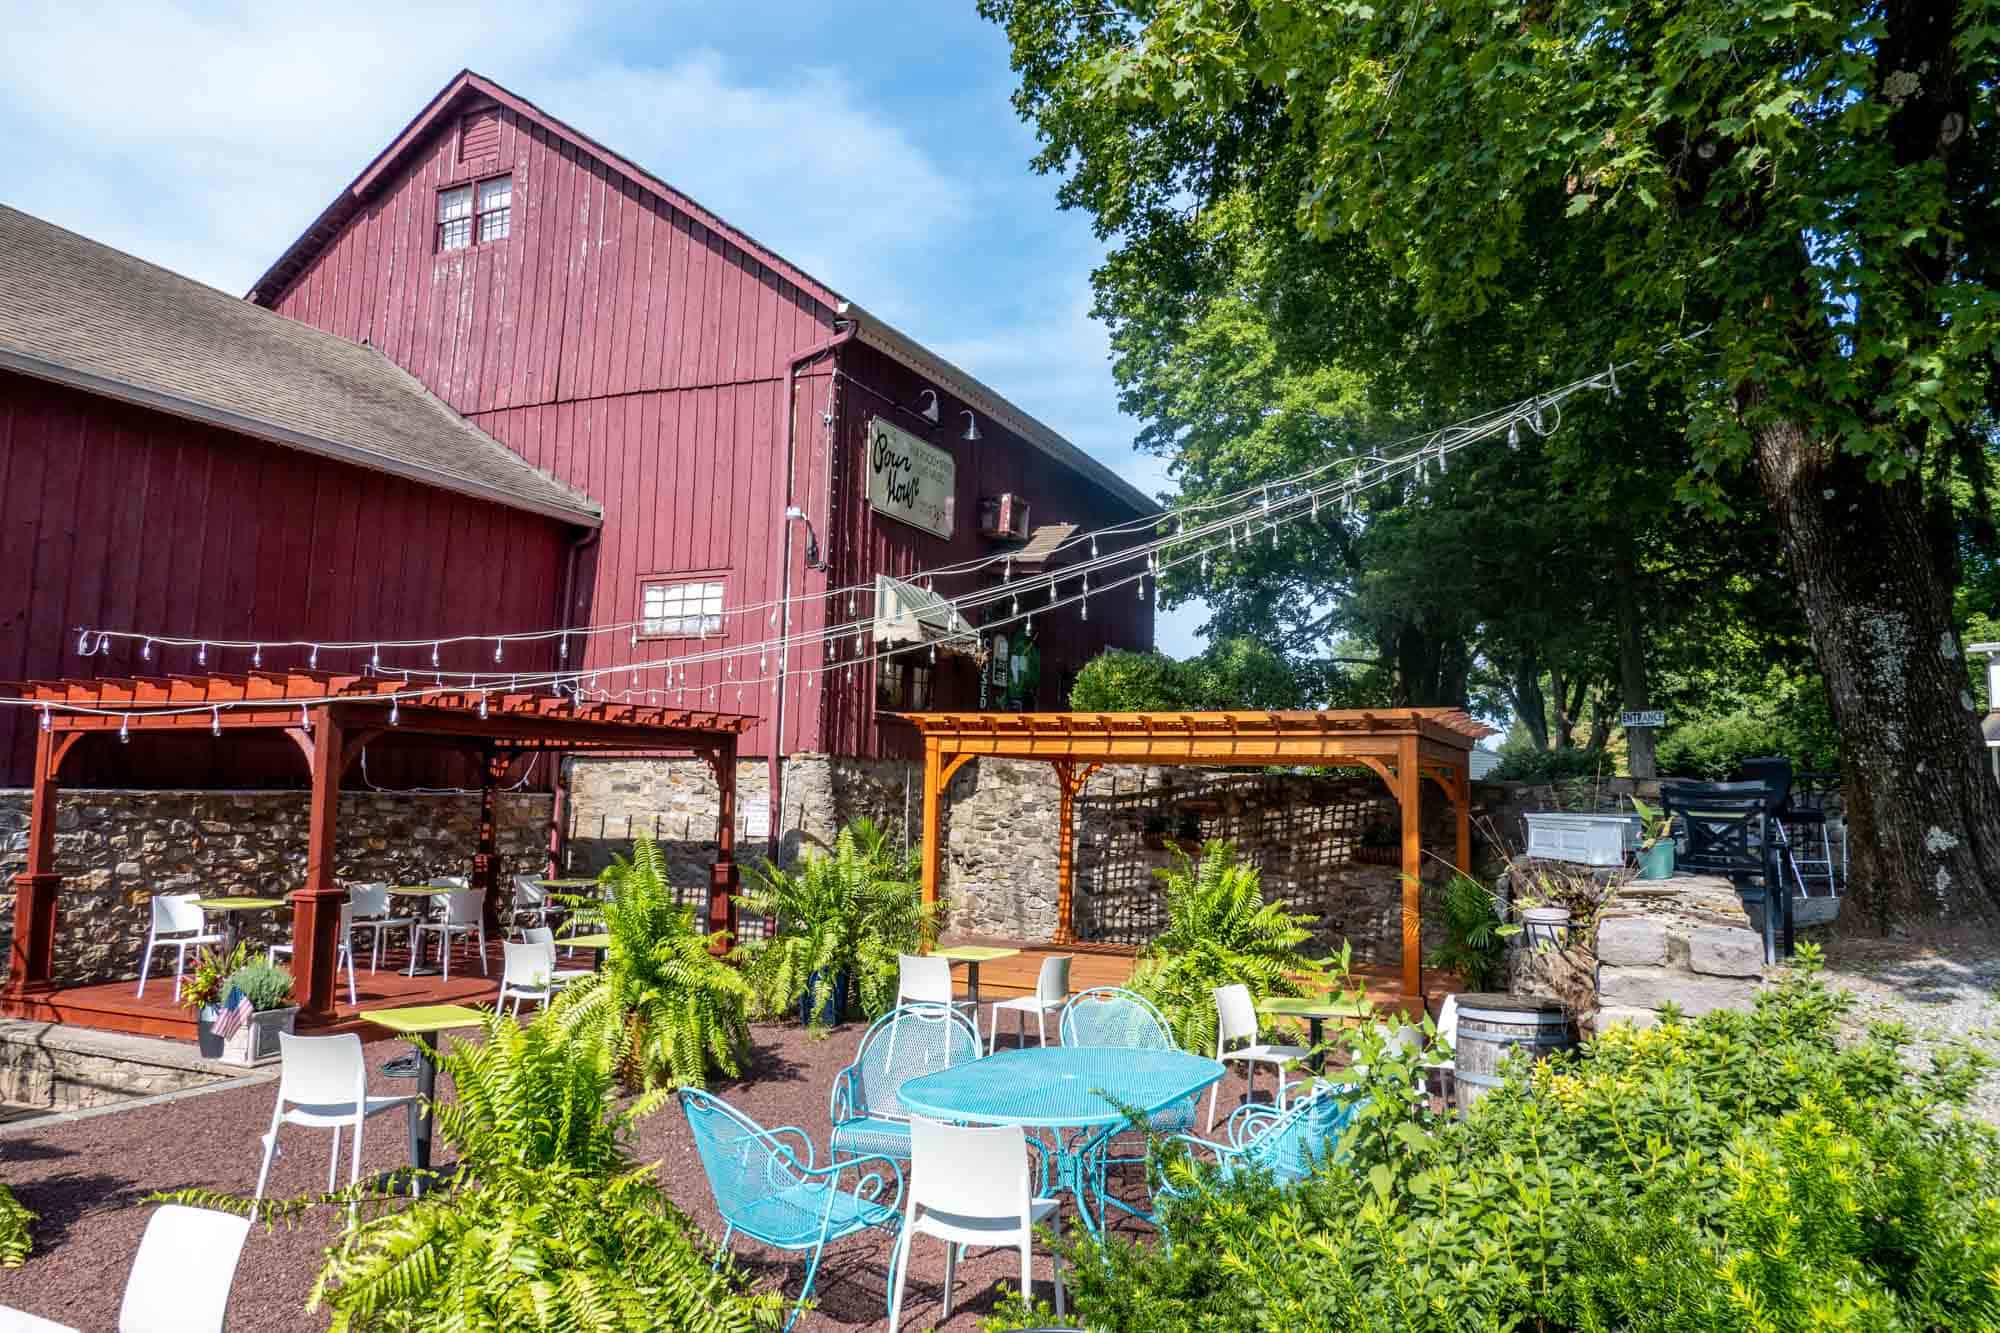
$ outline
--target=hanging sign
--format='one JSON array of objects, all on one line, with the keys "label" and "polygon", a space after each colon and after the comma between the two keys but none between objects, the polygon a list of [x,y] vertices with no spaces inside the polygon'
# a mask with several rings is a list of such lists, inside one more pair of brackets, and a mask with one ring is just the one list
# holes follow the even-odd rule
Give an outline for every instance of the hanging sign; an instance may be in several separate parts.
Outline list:
[{"label": "hanging sign", "polygon": [[880,417],[869,418],[866,455],[868,501],[873,511],[912,525],[941,538],[951,539],[955,526],[955,463],[952,456]]},{"label": "hanging sign", "polygon": [[1628,728],[1659,728],[1665,726],[1666,714],[1664,710],[1629,710],[1621,712],[1620,718],[1621,726]]}]

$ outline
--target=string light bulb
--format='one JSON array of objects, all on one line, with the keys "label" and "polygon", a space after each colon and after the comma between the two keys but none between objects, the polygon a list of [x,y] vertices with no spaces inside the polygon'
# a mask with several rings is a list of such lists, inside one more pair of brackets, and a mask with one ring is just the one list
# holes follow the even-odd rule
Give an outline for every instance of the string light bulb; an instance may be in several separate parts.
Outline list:
[{"label": "string light bulb", "polygon": [[300,726],[302,730],[309,733],[312,726],[309,711],[305,705],[301,703],[300,710]]},{"label": "string light bulb", "polygon": [[400,701],[399,696],[392,696],[392,704],[388,721],[391,726],[399,725],[399,705]]},{"label": "string light bulb", "polygon": [[150,660],[153,641],[151,638],[147,638],[142,644],[141,655],[142,660]]},{"label": "string light bulb", "polygon": [[122,715],[119,731],[119,740],[121,744],[129,743],[129,729],[130,715]]},{"label": "string light bulb", "polygon": [[504,644],[504,639],[496,639],[494,648],[493,661],[497,663],[501,662],[503,658]]},{"label": "string light bulb", "polygon": [[213,735],[219,737],[221,734],[220,711],[218,706],[212,709],[212,721],[211,730]]},{"label": "string light bulb", "polygon": [[371,667],[379,670],[381,663],[380,647],[378,643],[373,649],[371,657]]},{"label": "string light bulb", "polygon": [[478,709],[478,714],[481,719],[486,719],[489,714],[489,709],[488,696],[483,692],[480,697]]},{"label": "string light bulb", "polygon": [[253,668],[260,668],[262,664],[262,645],[258,643],[253,650],[252,664]]},{"label": "string light bulb", "polygon": [[52,731],[52,719],[51,710],[45,703],[40,710],[40,729],[45,732]]},{"label": "string light bulb", "polygon": [[435,668],[440,666],[440,657],[441,643],[434,642],[432,647],[431,658],[431,665]]},{"label": "string light bulb", "polygon": [[207,645],[205,642],[199,645],[196,661],[198,665],[206,665],[207,661]]},{"label": "string light bulb", "polygon": [[568,637],[566,633],[559,637],[559,661],[567,661],[567,647]]},{"label": "string light bulb", "polygon": [[1520,433],[1518,420],[1509,423],[1506,439],[1507,445],[1510,450],[1518,451],[1520,444]]},{"label": "string light bulb", "polygon": [[308,662],[309,669],[317,669],[317,663],[319,652],[319,644],[314,644],[310,650]]}]

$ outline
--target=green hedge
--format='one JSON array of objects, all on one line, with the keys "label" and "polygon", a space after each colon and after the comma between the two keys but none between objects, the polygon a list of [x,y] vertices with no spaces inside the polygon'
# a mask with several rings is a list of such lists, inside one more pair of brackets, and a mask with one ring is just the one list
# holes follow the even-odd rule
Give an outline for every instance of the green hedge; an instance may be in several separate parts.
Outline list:
[{"label": "green hedge", "polygon": [[[1070,1315],[1102,1333],[1177,1333],[1181,1330],[1396,1330],[1401,1333],[1513,1330],[1644,1333],[1989,1330],[2000,1328],[2000,1135],[1960,1111],[1983,1069],[1976,1055],[1949,1049],[1922,1069],[1904,1061],[1905,1031],[1883,1026],[1843,1046],[1838,1034],[1854,997],[1830,992],[1812,973],[1816,955],[1802,946],[1800,967],[1747,1012],[1724,1011],[1643,1031],[1617,1026],[1580,1056],[1512,1071],[1463,1121],[1435,1116],[1411,1092],[1417,1065],[1365,1029],[1345,1037],[1366,1067],[1369,1102],[1342,1144],[1348,1156],[1295,1189],[1174,1159],[1165,1169],[1182,1196],[1165,1207],[1170,1247],[1149,1239],[1069,1242]],[[1014,1298],[992,1327],[1024,1327],[1042,1318]]]}]

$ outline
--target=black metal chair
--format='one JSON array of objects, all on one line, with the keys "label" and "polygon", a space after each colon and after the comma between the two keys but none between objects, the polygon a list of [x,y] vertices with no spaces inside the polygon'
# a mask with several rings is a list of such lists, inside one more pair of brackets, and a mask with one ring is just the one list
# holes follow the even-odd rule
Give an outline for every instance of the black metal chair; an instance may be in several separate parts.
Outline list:
[{"label": "black metal chair", "polygon": [[1688,870],[1727,877],[1737,889],[1746,907],[1761,911],[1767,965],[1776,963],[1780,956],[1790,956],[1794,944],[1790,894],[1785,888],[1779,860],[1781,846],[1775,831],[1773,788],[1765,782],[1709,783],[1667,781],[1660,784],[1664,809],[1674,816],[1685,840],[1677,856],[1677,865]]},{"label": "black metal chair", "polygon": [[[1781,868],[1789,870],[1802,896],[1812,897],[1814,884],[1824,884],[1826,897],[1839,896],[1840,883],[1827,826],[1825,806],[1828,793],[1827,775],[1795,774],[1790,760],[1780,755],[1742,760],[1744,778],[1768,783],[1773,789],[1775,833],[1780,843]],[[1834,774],[1833,784],[1837,789],[1838,777]]]}]

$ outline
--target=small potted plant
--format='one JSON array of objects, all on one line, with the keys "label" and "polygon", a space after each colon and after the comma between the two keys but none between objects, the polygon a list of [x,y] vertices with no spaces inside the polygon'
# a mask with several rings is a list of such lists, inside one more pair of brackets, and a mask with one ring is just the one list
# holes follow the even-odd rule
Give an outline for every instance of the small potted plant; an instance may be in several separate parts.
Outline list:
[{"label": "small potted plant", "polygon": [[248,946],[240,941],[233,950],[225,951],[218,948],[206,948],[198,952],[192,968],[184,979],[178,1002],[180,1006],[196,1014],[198,1049],[204,1059],[221,1059],[225,1040],[215,1029],[231,975],[249,962]]},{"label": "small potted plant", "polygon": [[1673,836],[1674,815],[1652,807],[1635,795],[1630,800],[1641,821],[1641,833],[1636,854],[1637,872],[1635,878],[1642,881],[1664,880],[1672,877],[1675,866],[1676,845]]},{"label": "small potted plant", "polygon": [[288,970],[264,960],[251,960],[236,968],[225,981],[222,1008],[227,1011],[233,993],[247,999],[253,1011],[234,1024],[220,1012],[217,1021],[224,1034],[221,1059],[232,1064],[254,1065],[280,1056],[279,1033],[292,1033],[298,1008],[293,1002],[293,977]]}]

